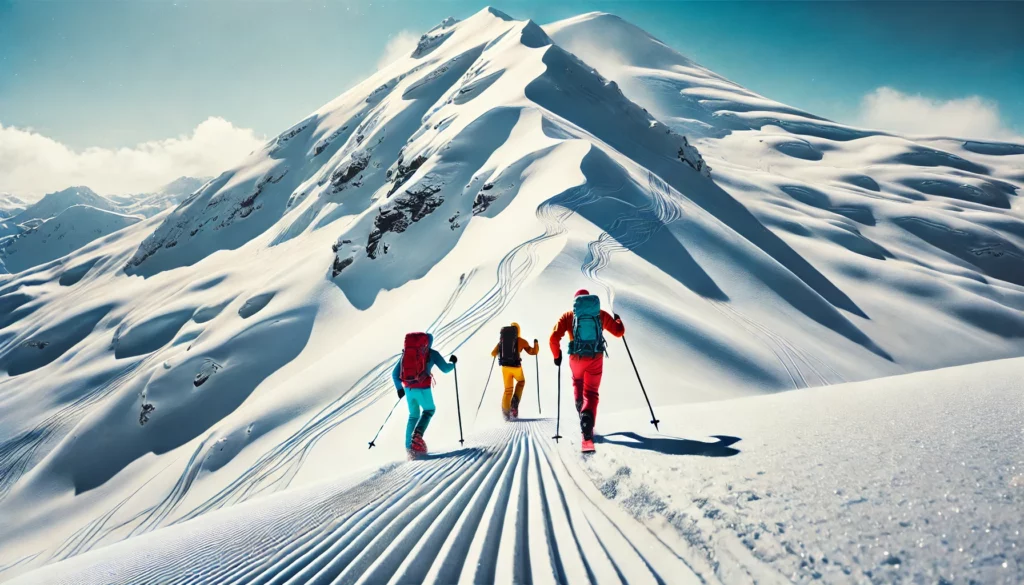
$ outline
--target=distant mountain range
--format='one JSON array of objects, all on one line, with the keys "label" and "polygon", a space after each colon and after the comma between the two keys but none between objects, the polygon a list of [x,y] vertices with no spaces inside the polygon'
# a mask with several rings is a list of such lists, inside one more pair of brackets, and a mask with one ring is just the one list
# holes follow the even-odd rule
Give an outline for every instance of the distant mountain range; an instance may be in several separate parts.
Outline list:
[{"label": "distant mountain range", "polygon": [[31,204],[13,194],[0,194],[0,273],[15,273],[66,255],[95,240],[175,206],[207,182],[208,178],[181,177],[154,192],[131,195],[102,196],[85,186],[76,186],[52,193]]}]

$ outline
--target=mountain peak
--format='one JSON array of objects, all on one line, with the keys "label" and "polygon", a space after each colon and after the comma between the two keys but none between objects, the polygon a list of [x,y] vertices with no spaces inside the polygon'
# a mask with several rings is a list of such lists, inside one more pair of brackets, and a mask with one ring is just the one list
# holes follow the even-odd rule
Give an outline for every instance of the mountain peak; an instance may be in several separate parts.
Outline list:
[{"label": "mountain peak", "polygon": [[514,19],[510,16],[502,11],[495,8],[491,6],[487,6],[479,12],[482,13],[488,13],[491,15],[506,21],[513,21]]}]

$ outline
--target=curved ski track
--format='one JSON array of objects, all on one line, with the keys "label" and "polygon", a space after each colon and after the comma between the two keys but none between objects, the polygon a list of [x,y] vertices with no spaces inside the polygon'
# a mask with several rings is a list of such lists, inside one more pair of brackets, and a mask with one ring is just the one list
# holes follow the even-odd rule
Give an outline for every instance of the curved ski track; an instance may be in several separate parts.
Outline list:
[{"label": "curved ski track", "polygon": [[401,583],[661,583],[700,582],[678,551],[602,495],[579,467],[579,455],[567,455],[548,438],[553,432],[552,420],[512,423],[481,437],[483,444],[395,466],[362,483],[319,497],[306,498],[288,514],[251,512],[242,515],[246,520],[209,532],[208,541],[197,545],[204,537],[202,531],[176,536],[157,556],[147,549],[119,551],[116,572],[100,563],[79,574],[66,574],[63,582],[120,584],[152,582],[179,585],[263,585]]},{"label": "curved ski track", "polygon": [[[257,496],[286,489],[317,442],[340,424],[357,415],[380,399],[391,395],[391,373],[397,354],[379,363],[363,376],[347,391],[315,415],[297,431],[262,455],[251,467],[212,497],[172,520],[171,524],[182,522],[223,507],[243,502]],[[538,208],[537,216],[545,226],[545,232],[515,247],[498,263],[495,285],[456,318],[444,323],[476,272],[471,272],[464,277],[428,330],[434,334],[436,346],[454,351],[503,310],[537,267],[539,245],[566,232],[564,221],[574,213],[572,209],[592,195],[588,189],[577,188],[556,203],[545,203]],[[200,472],[210,445],[208,435],[194,450],[175,484],[161,501],[125,519],[115,520],[118,511],[130,501],[138,491],[127,497],[107,512],[72,534],[49,558],[50,562],[71,557],[90,550],[109,537],[118,540],[147,532],[166,524],[185,499],[193,482]]]},{"label": "curved ski track", "polygon": [[[683,203],[673,189],[658,176],[648,172],[648,192],[652,197],[650,204],[615,219],[606,231],[588,245],[589,254],[581,268],[583,275],[606,290],[610,305],[614,307],[614,287],[600,278],[600,272],[610,264],[612,253],[634,249],[646,243],[657,231],[681,218],[683,214]],[[809,386],[804,369],[817,379],[816,385],[829,385],[835,381],[846,382],[842,375],[826,363],[798,347],[786,338],[738,311],[726,301],[704,298],[718,312],[744,330],[771,351],[790,379],[795,389]],[[828,370],[831,380],[816,367],[814,362]]]}]

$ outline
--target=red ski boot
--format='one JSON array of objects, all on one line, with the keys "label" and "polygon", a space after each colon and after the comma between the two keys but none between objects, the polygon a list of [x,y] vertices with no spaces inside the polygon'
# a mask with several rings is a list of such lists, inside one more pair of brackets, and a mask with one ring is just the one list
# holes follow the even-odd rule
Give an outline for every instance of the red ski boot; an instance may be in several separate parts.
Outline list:
[{"label": "red ski boot", "polygon": [[414,433],[412,440],[412,445],[409,451],[414,454],[414,457],[418,457],[424,455],[428,452],[426,443],[420,433]]},{"label": "red ski boot", "polygon": [[582,411],[580,418],[581,425],[582,445],[581,450],[585,453],[590,453],[595,451],[593,437],[593,414],[589,411]]}]

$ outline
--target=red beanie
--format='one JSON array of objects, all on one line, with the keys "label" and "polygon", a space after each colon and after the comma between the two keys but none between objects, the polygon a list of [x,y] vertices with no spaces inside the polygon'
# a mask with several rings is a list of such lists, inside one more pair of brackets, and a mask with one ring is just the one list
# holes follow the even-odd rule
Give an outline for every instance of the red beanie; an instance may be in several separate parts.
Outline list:
[{"label": "red beanie", "polygon": [[575,293],[574,297],[576,297],[584,295],[588,295],[591,293],[585,289],[580,289]]}]

